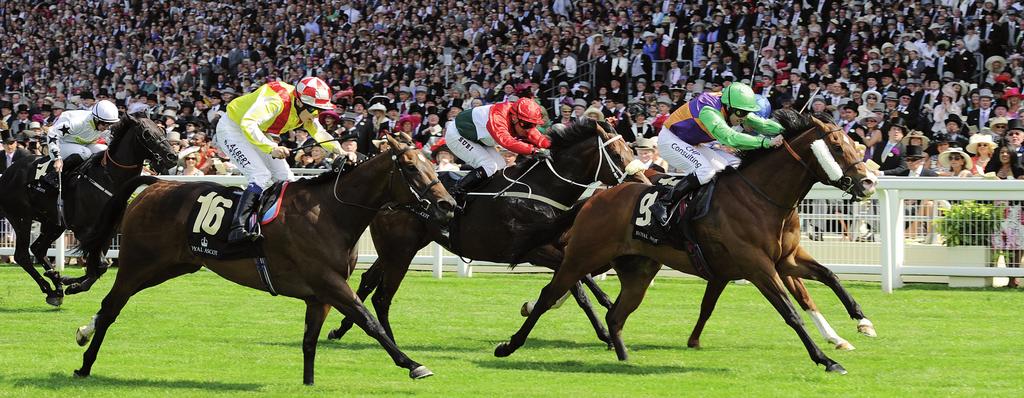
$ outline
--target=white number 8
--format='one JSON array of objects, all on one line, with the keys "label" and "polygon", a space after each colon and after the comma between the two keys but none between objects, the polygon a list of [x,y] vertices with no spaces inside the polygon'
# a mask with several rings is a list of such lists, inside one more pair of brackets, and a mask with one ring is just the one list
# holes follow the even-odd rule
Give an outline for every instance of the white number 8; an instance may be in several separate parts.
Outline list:
[{"label": "white number 8", "polygon": [[219,195],[215,192],[211,192],[196,199],[201,205],[200,211],[196,218],[193,228],[193,233],[199,233],[200,230],[209,235],[214,235],[218,232],[225,217],[225,210],[231,208],[233,204],[230,200]]}]

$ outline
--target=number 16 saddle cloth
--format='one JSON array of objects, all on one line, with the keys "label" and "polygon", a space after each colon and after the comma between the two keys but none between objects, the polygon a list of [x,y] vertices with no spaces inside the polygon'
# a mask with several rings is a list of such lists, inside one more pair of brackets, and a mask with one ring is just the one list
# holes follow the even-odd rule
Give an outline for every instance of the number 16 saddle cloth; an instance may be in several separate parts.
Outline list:
[{"label": "number 16 saddle cloth", "polygon": [[[210,184],[199,196],[194,203],[186,224],[190,227],[187,238],[187,244],[191,252],[197,256],[225,260],[261,257],[262,253],[261,247],[262,237],[253,241],[245,241],[229,244],[227,239],[231,225],[231,221],[242,192],[241,188]],[[258,203],[258,211],[254,214],[259,215],[258,226],[265,225],[273,221],[280,212],[282,199],[289,183],[285,182],[276,184],[264,191]]]}]

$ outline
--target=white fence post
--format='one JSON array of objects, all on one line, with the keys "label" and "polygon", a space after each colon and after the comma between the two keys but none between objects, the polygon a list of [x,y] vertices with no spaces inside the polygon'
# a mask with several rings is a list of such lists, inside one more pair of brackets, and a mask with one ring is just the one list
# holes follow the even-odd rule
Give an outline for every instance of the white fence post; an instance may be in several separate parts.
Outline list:
[{"label": "white fence post", "polygon": [[[881,284],[883,293],[892,293],[895,286],[895,280],[898,276],[895,264],[903,259],[897,260],[897,243],[896,234],[901,235],[898,244],[902,245],[902,232],[898,232],[895,223],[899,222],[902,226],[902,201],[899,196],[899,190],[893,189],[881,190],[878,204],[879,210],[879,220],[878,225],[881,243]],[[900,247],[899,253],[903,252]]]},{"label": "white fence post", "polygon": [[439,243],[433,243],[434,251],[432,261],[433,259],[433,276],[437,279],[442,279],[443,275],[443,253],[444,249]]},{"label": "white fence post", "polygon": [[459,277],[472,277],[472,268],[468,262],[464,261],[461,256],[457,256],[458,260],[457,267],[457,273]]}]

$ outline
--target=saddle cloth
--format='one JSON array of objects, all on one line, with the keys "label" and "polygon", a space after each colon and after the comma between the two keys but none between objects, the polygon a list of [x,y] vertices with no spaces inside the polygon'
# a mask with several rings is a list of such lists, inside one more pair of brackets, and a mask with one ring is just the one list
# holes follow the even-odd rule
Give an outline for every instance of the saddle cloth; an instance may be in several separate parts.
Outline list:
[{"label": "saddle cloth", "polygon": [[[227,242],[231,221],[242,192],[241,188],[209,184],[194,203],[186,224],[191,226],[187,239],[189,250],[197,256],[226,260],[262,257],[261,238],[254,241],[244,241],[232,244]],[[280,213],[282,199],[289,183],[276,183],[262,194],[259,203],[259,225],[265,225],[273,221]]]},{"label": "saddle cloth", "polygon": [[669,215],[669,220],[666,225],[662,225],[655,218],[653,208],[668,203],[676,185],[682,184],[684,176],[677,176],[662,174],[652,178],[653,185],[644,190],[635,206],[633,216],[633,238],[656,245],[665,244],[670,244],[681,250],[688,250],[686,243],[689,241],[688,223],[705,215],[714,189],[715,180],[673,203],[663,212]]}]

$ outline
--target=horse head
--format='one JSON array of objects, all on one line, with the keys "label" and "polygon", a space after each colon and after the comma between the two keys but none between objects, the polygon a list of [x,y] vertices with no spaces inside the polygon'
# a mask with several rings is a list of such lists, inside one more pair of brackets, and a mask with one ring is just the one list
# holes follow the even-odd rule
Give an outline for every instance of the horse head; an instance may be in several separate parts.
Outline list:
[{"label": "horse head", "polygon": [[131,115],[124,115],[119,123],[111,127],[113,139],[110,148],[110,155],[116,163],[141,163],[141,160],[149,159],[158,171],[168,170],[177,163],[177,154],[167,140],[163,129],[152,120]]},{"label": "horse head", "polygon": [[418,203],[433,212],[433,217],[443,223],[447,222],[454,216],[455,201],[445,189],[439,180],[432,164],[412,142],[411,138],[403,132],[397,137],[390,135],[386,136],[390,147],[389,153],[399,173],[392,173],[392,177],[401,176],[401,180],[397,183],[391,183],[392,194],[395,198],[404,203]]},{"label": "horse head", "polygon": [[564,170],[567,178],[576,181],[587,178],[582,184],[589,184],[598,181],[606,185],[618,185],[628,176],[635,175],[641,179],[646,180],[642,173],[643,169],[642,164],[634,158],[632,150],[608,123],[587,118],[568,126],[560,124],[553,125],[549,131],[556,171],[560,173]]},{"label": "horse head", "polygon": [[[863,160],[863,153],[843,129],[833,123],[826,115],[812,116],[805,116],[790,110],[777,110],[773,116],[790,132],[801,132],[785,141],[786,150],[809,169],[818,182],[833,186],[849,194],[855,199],[869,198],[874,193],[877,179],[868,169]],[[805,162],[793,148],[796,147],[803,148],[809,146],[813,167]]]}]

